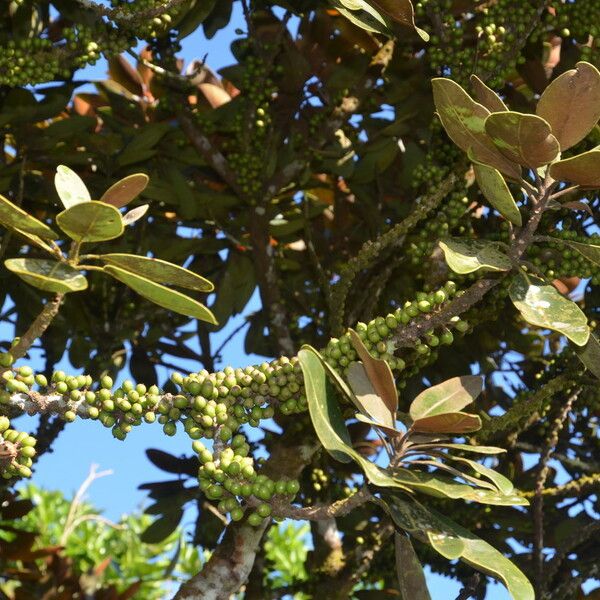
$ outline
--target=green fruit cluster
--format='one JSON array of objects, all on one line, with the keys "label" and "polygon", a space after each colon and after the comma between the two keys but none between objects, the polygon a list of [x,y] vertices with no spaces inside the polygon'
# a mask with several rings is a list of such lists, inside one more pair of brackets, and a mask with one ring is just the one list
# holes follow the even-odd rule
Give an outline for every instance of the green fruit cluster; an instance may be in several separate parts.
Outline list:
[{"label": "green fruit cluster", "polygon": [[5,416],[0,416],[0,475],[5,479],[9,479],[15,477],[31,477],[31,468],[36,451],[35,452],[36,439],[25,432],[20,432],[10,428],[10,420]]},{"label": "green fruit cluster", "polygon": [[[295,480],[273,480],[264,474],[256,473],[253,457],[249,456],[250,448],[243,434],[238,434],[233,437],[229,446],[219,450],[210,450],[197,440],[191,445],[198,456],[201,465],[198,472],[199,486],[209,500],[218,500],[218,510],[224,514],[228,514],[233,521],[240,521],[247,513],[247,522],[253,526],[259,526],[263,520],[271,515],[272,509],[270,502],[275,498],[291,500],[299,490],[299,483]],[[254,510],[247,510],[250,503]]]}]

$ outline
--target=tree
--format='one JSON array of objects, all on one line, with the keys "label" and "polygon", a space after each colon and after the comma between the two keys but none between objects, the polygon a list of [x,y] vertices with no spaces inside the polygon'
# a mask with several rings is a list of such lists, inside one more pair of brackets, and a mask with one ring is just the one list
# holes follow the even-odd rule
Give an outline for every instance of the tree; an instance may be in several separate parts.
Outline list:
[{"label": "tree", "polygon": [[[13,2],[1,9],[0,98],[3,142],[0,191],[3,320],[15,324],[15,337],[0,356],[1,462],[7,489],[31,471],[68,422],[93,418],[124,442],[133,428],[158,421],[166,435],[188,435],[195,455],[181,459],[153,449],[148,458],[178,479],[147,484],[156,518],[140,539],[155,543],[173,534],[191,500],[200,508],[192,542],[211,556],[175,595],[177,599],[275,598],[284,596],[338,598],[429,597],[420,564],[464,582],[460,598],[483,598],[488,575],[503,582],[514,599],[582,597],[582,583],[598,577],[598,387],[600,348],[594,330],[600,248],[595,220],[599,204],[600,132],[599,14],[593,0],[558,1],[378,0],[241,1],[244,22],[231,46],[237,63],[216,73],[200,59],[186,66],[177,57],[185,37],[222,35],[240,2],[187,0]],[[282,576],[273,547],[288,535],[273,526],[281,518],[309,521],[313,547],[304,570],[295,561]],[[211,334],[241,313],[246,351],[268,357],[264,364],[215,369],[227,349],[214,347]],[[110,75],[91,92],[79,90],[78,70],[105,55]],[[159,382],[156,366],[196,360],[198,371]],[[37,432],[19,431],[15,416],[41,414]],[[44,372],[34,372],[27,359],[33,347],[44,352]],[[254,289],[259,291],[262,310],[243,314]],[[66,354],[77,373],[56,372],[55,364]],[[113,384],[127,368],[135,381]]]}]

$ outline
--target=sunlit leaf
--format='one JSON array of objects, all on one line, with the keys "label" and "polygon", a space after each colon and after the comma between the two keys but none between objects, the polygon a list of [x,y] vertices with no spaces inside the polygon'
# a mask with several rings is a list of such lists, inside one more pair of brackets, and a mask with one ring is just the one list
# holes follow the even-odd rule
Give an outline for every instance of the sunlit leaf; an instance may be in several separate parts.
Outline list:
[{"label": "sunlit leaf", "polygon": [[106,265],[103,270],[116,279],[120,281],[132,289],[141,296],[150,301],[168,310],[204,321],[213,324],[217,324],[214,316],[208,308],[199,302],[177,291],[154,282],[146,278],[112,265]]},{"label": "sunlit leaf", "polygon": [[409,532],[423,542],[428,543],[445,558],[458,558],[469,565],[503,582],[514,600],[535,600],[534,589],[523,573],[500,552],[486,542],[434,510],[425,507],[413,499],[395,497],[387,503],[389,513],[398,527]]},{"label": "sunlit leaf", "polygon": [[586,345],[590,332],[587,322],[587,317],[574,302],[560,294],[554,286],[547,284],[540,279],[519,273],[514,279],[510,287],[509,292],[512,302],[527,322],[532,325],[556,331],[566,336],[578,346]]},{"label": "sunlit leaf", "polygon": [[147,212],[149,208],[149,204],[144,204],[129,211],[122,217],[124,226],[128,226],[133,224],[142,218]]},{"label": "sunlit leaf", "polygon": [[534,115],[508,111],[506,112],[492,113],[485,121],[485,130],[499,151],[510,160],[530,168],[534,168],[546,165],[556,159],[560,152],[560,146],[553,134],[550,126],[546,120]]},{"label": "sunlit leaf", "polygon": [[369,0],[381,13],[385,14],[394,21],[411,28],[415,30],[424,41],[429,41],[429,34],[415,25],[414,12],[413,6],[411,0]]},{"label": "sunlit leaf", "polygon": [[555,162],[550,167],[550,174],[555,180],[562,181],[567,181],[585,188],[596,188],[600,187],[600,145],[592,150],[583,153],[573,157]]},{"label": "sunlit leaf", "polygon": [[22,209],[0,194],[0,224],[8,228],[21,231],[27,234],[35,236],[44,239],[54,240],[59,237],[52,229]]},{"label": "sunlit leaf", "polygon": [[476,161],[470,149],[469,152],[469,157],[473,162],[473,168],[476,179],[481,192],[487,200],[501,215],[514,224],[520,226],[522,225],[522,216],[502,174],[496,169],[492,167]]},{"label": "sunlit leaf", "polygon": [[16,258],[5,260],[5,267],[27,283],[37,288],[48,292],[61,293],[75,292],[85,290],[88,286],[87,280],[80,272],[64,262],[43,259],[23,258]]},{"label": "sunlit leaf", "polygon": [[502,251],[499,243],[482,240],[478,240],[454,238],[449,238],[439,242],[440,247],[444,253],[445,258],[448,265],[453,271],[459,274],[465,274],[474,272],[481,269],[492,271],[506,271],[511,269],[512,265],[510,259]]},{"label": "sunlit leaf", "polygon": [[377,422],[387,427],[394,428],[395,420],[383,401],[376,391],[368,376],[362,363],[358,362],[353,362],[349,367],[347,373],[347,379],[358,403],[359,408],[365,416],[373,418]]},{"label": "sunlit leaf", "polygon": [[125,206],[139,195],[147,186],[149,178],[146,174],[138,173],[127,176],[114,184],[104,193],[100,199],[104,203],[109,204],[117,208],[120,208]]},{"label": "sunlit leaf", "polygon": [[443,78],[437,78],[432,81],[435,106],[440,119],[449,137],[465,152],[471,150],[478,161],[494,167],[512,179],[519,179],[521,175],[521,168],[499,152],[485,130],[485,122],[490,114],[489,110],[473,100],[461,86],[449,79]]},{"label": "sunlit leaf", "polygon": [[421,564],[416,554],[409,538],[405,534],[395,533],[395,548],[396,568],[400,590],[402,598],[414,600],[430,600],[431,597],[428,591],[424,572]]},{"label": "sunlit leaf", "polygon": [[100,257],[103,262],[119,267],[149,279],[154,282],[167,285],[173,285],[203,292],[211,292],[214,288],[212,283],[203,277],[187,269],[160,259],[128,254],[105,254]]},{"label": "sunlit leaf", "polygon": [[384,425],[379,422],[373,420],[361,413],[356,413],[355,418],[359,421],[369,425],[387,434],[391,438],[398,437],[402,437],[403,433],[394,427]]},{"label": "sunlit leaf", "polygon": [[472,432],[481,429],[482,424],[479,416],[462,412],[451,412],[417,419],[412,424],[412,430],[419,433],[449,433],[460,434]]},{"label": "sunlit leaf", "polygon": [[58,214],[56,220],[58,225],[69,237],[78,242],[98,242],[114,239],[122,235],[124,228],[120,212],[113,206],[100,202],[94,201],[77,204]]},{"label": "sunlit leaf", "polygon": [[509,109],[499,95],[490,88],[476,75],[472,74],[470,78],[471,85],[475,96],[478,101],[491,112],[497,112],[508,111]]},{"label": "sunlit leaf", "polygon": [[68,209],[78,204],[91,201],[91,196],[85,184],[77,174],[69,168],[64,165],[58,165],[54,181],[56,190],[65,209]]},{"label": "sunlit leaf", "polygon": [[464,376],[453,378],[423,391],[413,400],[409,409],[411,417],[415,420],[447,413],[457,412],[474,401],[483,390],[483,379],[479,376]]},{"label": "sunlit leaf", "polygon": [[593,128],[600,118],[600,73],[597,68],[587,62],[578,62],[574,68],[563,73],[548,85],[541,96],[536,109],[537,114],[549,123],[563,151],[573,146],[583,139]]},{"label": "sunlit leaf", "polygon": [[575,346],[575,350],[579,358],[586,368],[600,380],[600,343],[596,335],[591,333],[588,341],[584,347]]},{"label": "sunlit leaf", "polygon": [[393,375],[388,364],[385,360],[374,358],[365,347],[359,335],[353,330],[349,329],[350,339],[354,348],[359,356],[370,381],[377,393],[383,401],[391,416],[391,424],[395,424],[396,413],[398,405],[398,395]]},{"label": "sunlit leaf", "polygon": [[449,454],[447,459],[469,465],[472,469],[492,482],[502,494],[511,494],[514,490],[514,485],[507,477],[490,468],[475,461],[461,457],[457,457]]},{"label": "sunlit leaf", "polygon": [[492,446],[480,446],[467,444],[453,443],[441,443],[437,442],[435,443],[419,443],[415,446],[419,449],[427,450],[428,449],[442,448],[482,454],[487,455],[493,455],[506,452],[506,449]]}]

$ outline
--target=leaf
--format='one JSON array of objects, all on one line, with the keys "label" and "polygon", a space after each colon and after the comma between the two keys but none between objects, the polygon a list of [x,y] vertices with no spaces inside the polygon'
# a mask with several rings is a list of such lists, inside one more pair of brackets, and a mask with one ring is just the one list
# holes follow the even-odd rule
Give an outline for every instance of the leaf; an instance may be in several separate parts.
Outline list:
[{"label": "leaf", "polygon": [[559,238],[549,237],[552,242],[558,242],[567,246],[575,250],[589,261],[596,265],[600,265],[600,245],[589,244],[567,240],[563,240]]},{"label": "leaf", "polygon": [[432,416],[459,411],[472,402],[479,396],[483,388],[483,379],[479,376],[464,376],[452,378],[435,386],[429,388],[420,393],[412,402],[409,411],[414,421]]},{"label": "leaf", "polygon": [[432,509],[426,508],[414,499],[406,499],[395,497],[386,506],[395,524],[413,535],[425,543],[429,544],[444,557],[449,559],[458,558],[467,564],[503,582],[514,600],[536,600],[533,588],[523,573],[499,551],[469,531]]},{"label": "leaf", "polygon": [[177,528],[183,516],[183,509],[178,509],[176,510],[170,511],[154,521],[146,530],[141,533],[140,540],[145,543],[152,544],[156,544],[161,542],[170,536]]},{"label": "leaf", "polygon": [[94,201],[74,205],[57,215],[56,220],[58,225],[69,237],[78,242],[96,242],[112,240],[122,235],[124,228],[120,212],[114,207],[102,202]]},{"label": "leaf", "polygon": [[147,186],[149,178],[146,174],[140,173],[136,173],[128,176],[115,183],[104,193],[100,199],[104,203],[109,204],[117,208],[121,208],[125,206],[138,196]]},{"label": "leaf", "polygon": [[199,302],[177,291],[154,282],[146,278],[112,265],[107,265],[102,269],[111,276],[125,284],[145,299],[158,305],[168,310],[213,324],[218,324],[214,316],[208,308]]},{"label": "leaf", "polygon": [[471,86],[473,88],[474,94],[478,101],[491,112],[499,112],[508,111],[509,109],[499,95],[490,88],[476,75],[472,74],[470,78]]},{"label": "leaf", "polygon": [[87,279],[78,271],[66,263],[51,260],[27,258],[7,259],[4,264],[8,270],[14,273],[28,284],[44,291],[56,293],[67,293],[85,290],[88,286]]},{"label": "leaf", "polygon": [[473,470],[482,475],[492,482],[502,494],[511,494],[514,490],[514,486],[512,482],[503,475],[492,469],[475,461],[461,457],[456,457],[450,454],[449,453],[448,458],[454,461],[469,465]]},{"label": "leaf", "polygon": [[147,278],[154,282],[167,285],[174,285],[188,289],[204,292],[209,292],[213,291],[214,287],[212,283],[203,277],[189,270],[166,261],[159,259],[128,254],[105,254],[100,257],[103,262],[113,265]]},{"label": "leaf", "polygon": [[49,227],[16,205],[0,194],[0,224],[8,228],[12,229],[45,239],[54,240],[60,237]]},{"label": "leaf", "polygon": [[409,538],[406,535],[395,532],[395,549],[396,567],[400,591],[402,598],[413,600],[432,600],[427,588],[423,568],[416,554]]},{"label": "leaf", "polygon": [[563,151],[573,146],[586,137],[600,119],[600,73],[597,68],[587,62],[578,62],[574,68],[563,73],[548,85],[541,96],[535,112],[549,123]]},{"label": "leaf", "polygon": [[62,203],[66,209],[68,209],[78,204],[91,201],[91,196],[85,184],[77,174],[69,168],[64,165],[58,165],[54,180],[56,190]]},{"label": "leaf", "polygon": [[403,25],[414,29],[424,42],[429,40],[429,34],[415,25],[414,12],[413,6],[411,0],[370,0],[373,5],[393,20]]},{"label": "leaf", "polygon": [[590,188],[596,188],[600,187],[600,146],[589,151],[570,158],[558,161],[552,164],[549,172],[553,179],[560,181],[568,181],[580,186]]},{"label": "leaf", "polygon": [[365,416],[373,418],[377,422],[389,428],[393,428],[395,424],[395,420],[383,401],[374,388],[370,380],[362,363],[358,362],[353,362],[349,367],[347,373],[347,378],[356,399],[358,407]]},{"label": "leaf", "polygon": [[436,78],[432,80],[434,101],[438,115],[447,133],[454,143],[460,147],[464,152],[472,151],[477,160],[487,165],[493,166],[512,179],[519,179],[521,175],[521,168],[501,154],[485,131],[485,122],[490,114],[488,109],[474,101],[461,86],[451,80],[444,78]]},{"label": "leaf", "polygon": [[546,284],[543,280],[520,273],[513,281],[509,290],[510,298],[525,320],[532,325],[556,331],[564,335],[579,346],[584,346],[588,341],[590,332],[587,322],[587,317],[575,303],[561,295],[554,286]]},{"label": "leaf", "polygon": [[510,111],[506,112],[492,113],[485,121],[485,130],[501,153],[509,159],[526,167],[535,168],[549,164],[560,154],[560,147],[558,141],[554,136],[548,122],[538,116]]},{"label": "leaf", "polygon": [[492,446],[480,446],[467,444],[453,443],[427,443],[423,444],[416,444],[414,449],[430,449],[443,448],[483,454],[488,455],[499,454],[507,451],[506,449]]},{"label": "leaf", "polygon": [[388,363],[384,360],[373,358],[364,345],[358,334],[354,330],[349,329],[350,339],[354,348],[362,361],[365,370],[371,382],[377,393],[383,401],[391,415],[392,423],[392,427],[395,423],[396,413],[398,406],[398,395],[394,378]]},{"label": "leaf", "polygon": [[361,413],[357,413],[355,416],[356,419],[361,422],[367,424],[384,432],[391,438],[398,437],[402,437],[403,433],[396,428],[387,426],[373,420],[366,416]]},{"label": "leaf", "polygon": [[481,429],[482,424],[479,416],[462,412],[451,412],[417,419],[413,423],[412,430],[418,433],[452,433],[459,434],[473,432]]},{"label": "leaf", "polygon": [[345,17],[357,26],[367,31],[386,34],[389,33],[389,26],[385,18],[374,9],[364,0],[330,0],[331,3],[339,13]]},{"label": "leaf", "polygon": [[500,250],[501,246],[496,242],[492,242],[481,240],[476,240],[453,238],[449,238],[439,242],[440,247],[444,253],[445,259],[450,269],[459,274],[467,274],[482,269],[493,271],[506,271],[512,269],[512,264],[509,258]]},{"label": "leaf", "polygon": [[582,347],[579,346],[575,346],[575,350],[579,358],[586,368],[600,380],[600,343],[597,337],[592,332],[586,345]]},{"label": "leaf", "polygon": [[142,218],[147,212],[149,208],[149,204],[144,204],[129,211],[122,217],[123,225],[128,226],[133,224]]},{"label": "leaf", "polygon": [[481,192],[491,205],[494,208],[504,217],[512,223],[519,226],[522,226],[522,217],[518,207],[510,191],[502,174],[496,169],[492,167],[476,161],[473,156],[471,151],[469,151],[469,157],[473,162],[473,168],[476,179]]}]

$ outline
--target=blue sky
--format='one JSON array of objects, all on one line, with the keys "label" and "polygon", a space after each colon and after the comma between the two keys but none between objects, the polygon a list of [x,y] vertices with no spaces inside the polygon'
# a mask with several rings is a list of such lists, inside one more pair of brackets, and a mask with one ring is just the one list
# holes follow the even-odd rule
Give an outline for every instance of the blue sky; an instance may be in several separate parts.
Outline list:
[{"label": "blue sky", "polygon": [[[91,464],[98,464],[101,469],[111,469],[113,474],[95,482],[88,496],[93,503],[104,510],[109,519],[118,519],[121,514],[142,507],[145,502],[145,493],[136,489],[141,483],[169,479],[169,475],[152,466],[144,455],[145,449],[153,446],[177,455],[190,453],[191,442],[183,433],[171,438],[164,436],[160,425],[145,425],[134,429],[125,442],[116,441],[99,423],[79,420],[65,429],[54,446],[54,452],[45,454],[39,461],[33,480],[35,484],[50,489],[58,489],[71,496],[87,475]],[[206,63],[215,70],[234,62],[229,46],[237,27],[245,27],[241,18],[239,3],[235,3],[234,17],[228,28],[220,32],[210,41],[196,33],[185,40],[182,54],[187,61],[206,56]],[[433,600],[447,600],[456,597],[460,589],[456,582],[428,573],[428,581]],[[235,367],[263,361],[262,357],[251,357],[243,352],[243,334],[232,341],[224,352],[227,363]],[[103,79],[106,74],[106,64],[103,60],[81,72],[77,79]],[[240,324],[242,316],[231,320],[224,330],[214,335],[214,348]],[[510,596],[500,584],[489,587],[487,600],[507,600]],[[14,424],[19,428],[35,430],[35,419],[24,417]],[[12,329],[5,324],[0,324],[0,341],[12,339]],[[261,307],[256,293],[247,308],[247,314]],[[195,516],[191,511],[183,524],[191,524]],[[34,352],[32,366],[41,365],[39,358]],[[198,365],[182,365],[181,370],[192,369]],[[66,362],[61,368],[74,372]]]}]

